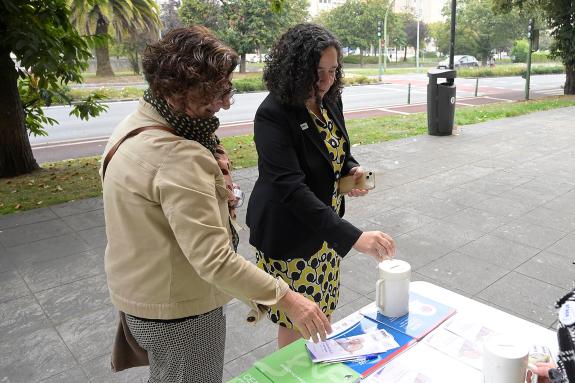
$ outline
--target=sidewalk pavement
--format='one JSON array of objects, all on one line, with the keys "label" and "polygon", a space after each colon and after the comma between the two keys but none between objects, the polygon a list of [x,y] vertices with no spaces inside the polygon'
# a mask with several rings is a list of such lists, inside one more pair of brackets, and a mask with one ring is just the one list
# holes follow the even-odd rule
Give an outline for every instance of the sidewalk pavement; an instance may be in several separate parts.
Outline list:
[{"label": "sidewalk pavement", "polygon": [[[380,229],[394,236],[397,242],[398,258],[409,261],[414,269],[413,279],[431,282],[549,328],[557,326],[553,303],[571,287],[575,274],[575,135],[572,118],[575,113],[575,106],[463,127],[461,135],[444,137],[421,136],[378,144],[355,146],[352,151],[364,167],[377,171],[377,188],[366,197],[349,200],[346,218],[364,230]],[[94,198],[0,217],[0,382],[98,382],[147,382],[147,368],[139,368],[116,374],[110,372],[110,350],[116,324],[116,313],[109,300],[103,266],[103,255],[106,242],[101,198]],[[234,300],[227,308],[227,343],[225,359],[225,381],[251,366],[253,362],[275,350],[276,328],[266,319],[254,327],[243,322],[247,307]],[[377,277],[376,266],[371,258],[353,251],[343,260],[341,298],[333,320],[340,319],[372,301]],[[235,178],[249,195],[257,176],[256,167],[234,172]],[[244,230],[239,252],[253,261],[254,255]],[[240,209],[240,221],[245,219],[245,209]]]}]

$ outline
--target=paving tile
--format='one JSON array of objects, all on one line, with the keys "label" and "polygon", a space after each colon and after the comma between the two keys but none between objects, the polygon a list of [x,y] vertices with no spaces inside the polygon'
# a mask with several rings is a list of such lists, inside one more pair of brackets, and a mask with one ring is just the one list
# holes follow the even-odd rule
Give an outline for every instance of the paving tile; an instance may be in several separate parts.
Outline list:
[{"label": "paving tile", "polygon": [[96,210],[103,209],[103,202],[101,197],[95,197],[76,201],[72,201],[67,203],[56,205],[51,207],[51,209],[56,215],[60,217],[64,217],[77,214]]},{"label": "paving tile", "polygon": [[277,337],[277,326],[266,318],[263,318],[254,325],[246,321],[246,317],[249,311],[249,307],[238,301],[234,303],[226,306],[226,340],[225,361],[233,360],[245,354],[249,350],[259,347],[276,339]]},{"label": "paving tile", "polygon": [[484,193],[481,193],[461,187],[450,187],[445,190],[438,191],[432,194],[434,197],[449,201],[452,201],[458,204],[466,206],[473,206],[491,197],[491,196]]},{"label": "paving tile", "polygon": [[575,191],[571,191],[545,204],[544,206],[552,210],[560,212],[564,212],[575,213]]},{"label": "paving tile", "polygon": [[71,369],[50,377],[42,380],[38,383],[75,383],[88,382],[89,379],[85,372],[78,366]]},{"label": "paving tile", "polygon": [[513,220],[513,218],[501,216],[490,212],[473,208],[467,208],[445,218],[442,221],[458,226],[465,227],[486,233],[488,233],[497,228]]},{"label": "paving tile", "polygon": [[484,235],[482,232],[472,229],[440,221],[436,221],[409,232],[408,235],[414,239],[418,239],[423,242],[434,242],[452,250],[456,249]]},{"label": "paving tile", "polygon": [[571,234],[566,236],[558,241],[552,246],[547,249],[552,252],[563,255],[570,256],[575,262],[575,234]]},{"label": "paving tile", "polygon": [[449,247],[441,243],[432,237],[419,235],[413,235],[409,233],[395,238],[396,246],[396,258],[406,261],[410,263],[413,271],[417,270],[427,264],[452,251]]},{"label": "paving tile", "polygon": [[515,272],[511,272],[480,293],[478,297],[501,307],[506,311],[518,314],[531,321],[542,325],[546,327],[550,326],[556,319],[556,311],[554,308],[554,302],[568,291]]},{"label": "paving tile", "polygon": [[486,179],[477,179],[479,180],[474,180],[461,185],[458,187],[460,188],[493,196],[498,196],[513,189],[514,185],[507,183],[499,181]]},{"label": "paving tile", "polygon": [[19,268],[19,272],[27,283],[31,290],[35,292],[55,287],[88,277],[104,273],[104,260],[101,255],[93,251],[87,251],[79,254],[57,258],[57,259],[25,265]]},{"label": "paving tile", "polygon": [[94,247],[101,247],[107,245],[107,240],[105,228],[104,226],[100,226],[102,227],[97,227],[85,230],[79,231],[78,234],[87,242],[89,246]]},{"label": "paving tile", "polygon": [[459,252],[452,252],[418,270],[418,273],[443,283],[451,288],[458,288],[474,296],[510,271],[492,264]]},{"label": "paving tile", "polygon": [[360,293],[358,293],[343,285],[340,285],[340,294],[338,303],[338,307],[343,306],[358,299],[362,296]]},{"label": "paving tile", "polygon": [[434,219],[421,213],[402,208],[396,208],[394,209],[378,213],[370,217],[369,221],[373,222],[382,231],[394,237],[403,234],[434,221]]},{"label": "paving tile", "polygon": [[437,198],[430,197],[422,204],[417,204],[407,208],[407,209],[418,213],[427,216],[437,219],[441,219],[453,215],[467,207],[456,202],[451,200],[445,200]]},{"label": "paving tile", "polygon": [[10,228],[51,220],[58,218],[53,212],[50,208],[39,208],[41,209],[36,209],[22,212],[18,212],[0,217],[0,230],[4,230]]},{"label": "paving tile", "polygon": [[77,315],[71,316],[69,320],[56,326],[56,329],[75,358],[82,364],[96,358],[110,353],[117,326],[117,311],[111,304],[104,308],[82,316]]},{"label": "paving tile", "polygon": [[81,365],[83,369],[90,379],[90,382],[95,383],[146,383],[149,377],[149,367],[145,366],[141,367],[131,368],[117,373],[113,373],[110,368],[110,363],[111,357],[109,353],[108,354],[100,356],[86,362]]},{"label": "paving tile", "polygon": [[11,300],[0,304],[0,341],[4,342],[8,339],[18,337],[42,328],[48,327],[50,324],[43,312],[41,308],[32,296],[27,296],[20,298]]},{"label": "paving tile", "polygon": [[531,210],[533,210],[533,207],[523,203],[509,199],[500,197],[492,197],[483,201],[472,206],[474,208],[486,211],[503,216],[509,216],[507,217],[517,218],[521,216]]},{"label": "paving tile", "polygon": [[56,332],[51,328],[45,328],[29,333],[25,333],[18,337],[5,341],[0,342],[0,381],[14,383],[27,383],[36,382],[42,379],[50,377],[75,367],[76,363],[74,359]]},{"label": "paving tile", "polygon": [[0,298],[0,303],[4,302],[31,294],[23,279],[16,271],[12,270],[13,271],[1,272],[0,275],[0,289],[1,293]]},{"label": "paving tile", "polygon": [[550,246],[562,238],[566,236],[567,233],[553,229],[522,222],[516,221],[500,227],[492,232],[495,235],[510,240],[533,247],[544,249]]},{"label": "paving tile", "polygon": [[33,262],[50,260],[60,257],[83,252],[92,248],[77,233],[71,233],[65,235],[29,243],[7,249],[5,255],[15,267]]},{"label": "paving tile", "polygon": [[45,239],[64,235],[72,232],[71,228],[59,219],[50,220],[21,226],[14,228],[5,229],[0,232],[0,242],[7,248]]},{"label": "paving tile", "polygon": [[353,253],[344,258],[340,268],[341,281],[341,285],[361,295],[367,294],[375,289],[375,285],[378,275],[377,263],[375,259],[368,255],[356,253]]},{"label": "paving tile", "polygon": [[573,263],[575,256],[567,256],[545,251],[538,254],[523,264],[518,267],[516,271],[532,278],[537,279],[543,282],[551,284],[561,288],[568,289],[572,288],[575,275],[575,266]]},{"label": "paving tile", "polygon": [[59,323],[69,319],[76,318],[101,309],[111,306],[105,275],[97,275],[57,287],[39,292],[35,294],[46,315],[54,322]]},{"label": "paving tile", "polygon": [[62,220],[75,230],[79,231],[96,227],[105,226],[104,209],[100,209],[91,211],[72,215],[63,217]]},{"label": "paving tile", "polygon": [[511,270],[528,260],[541,251],[540,249],[522,244],[503,238],[492,235],[486,235],[458,249],[459,252],[466,254],[478,259],[503,267],[504,269]]},{"label": "paving tile", "polygon": [[520,222],[524,222],[561,231],[566,232],[571,232],[575,231],[575,213],[559,212],[543,207],[539,207],[524,215],[517,220]]},{"label": "paving tile", "polygon": [[227,373],[227,377],[225,373],[223,381],[225,382],[230,379],[237,376],[244,371],[252,367],[255,362],[276,351],[277,349],[277,343],[275,339],[257,348],[253,349],[237,358],[226,363],[224,367]]}]

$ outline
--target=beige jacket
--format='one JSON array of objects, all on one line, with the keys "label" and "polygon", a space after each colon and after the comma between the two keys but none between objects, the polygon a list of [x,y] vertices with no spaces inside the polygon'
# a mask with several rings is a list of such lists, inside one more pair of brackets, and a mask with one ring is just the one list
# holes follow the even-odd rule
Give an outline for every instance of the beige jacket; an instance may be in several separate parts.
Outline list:
[{"label": "beige jacket", "polygon": [[[232,250],[228,220],[227,192],[222,173],[211,152],[200,144],[161,130],[148,130],[123,142],[109,163],[103,185],[103,195],[108,243],[105,256],[105,266],[112,303],[121,311],[139,317],[154,319],[173,319],[204,313],[226,304],[233,297],[242,300],[261,315],[262,306],[274,305],[287,293],[287,284],[270,276]],[[168,124],[151,105],[141,100],[138,109],[119,124],[108,142],[104,156],[113,145],[130,131],[139,127]]]}]

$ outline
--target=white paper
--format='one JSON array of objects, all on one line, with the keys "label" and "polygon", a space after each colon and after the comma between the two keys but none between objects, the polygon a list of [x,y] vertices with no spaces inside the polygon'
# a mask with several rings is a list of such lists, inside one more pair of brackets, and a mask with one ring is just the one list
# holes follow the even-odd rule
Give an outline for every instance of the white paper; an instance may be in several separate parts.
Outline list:
[{"label": "white paper", "polygon": [[314,343],[306,341],[306,345],[312,356],[312,362],[337,361],[348,360],[362,357],[362,356],[378,354],[400,346],[393,337],[393,336],[383,329],[374,332],[338,339],[330,339],[323,342]]}]

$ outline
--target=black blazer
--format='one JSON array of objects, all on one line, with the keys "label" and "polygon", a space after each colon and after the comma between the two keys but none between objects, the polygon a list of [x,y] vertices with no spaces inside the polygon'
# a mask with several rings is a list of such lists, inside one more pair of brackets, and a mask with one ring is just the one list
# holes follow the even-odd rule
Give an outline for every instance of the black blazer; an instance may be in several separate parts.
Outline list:
[{"label": "black blazer", "polygon": [[[254,122],[254,138],[258,155],[258,165],[259,175],[249,201],[246,221],[250,229],[250,243],[273,259],[309,258],[318,250],[325,240],[341,256],[345,256],[363,232],[342,218],[345,210],[343,201],[339,217],[331,207],[331,202],[335,178],[332,165],[325,144],[305,107],[297,107],[280,104],[270,93],[257,110]],[[349,138],[346,132],[341,101],[336,104],[325,102],[324,106],[347,140],[346,155],[342,170],[342,177],[352,168],[359,165],[351,155]]]}]

